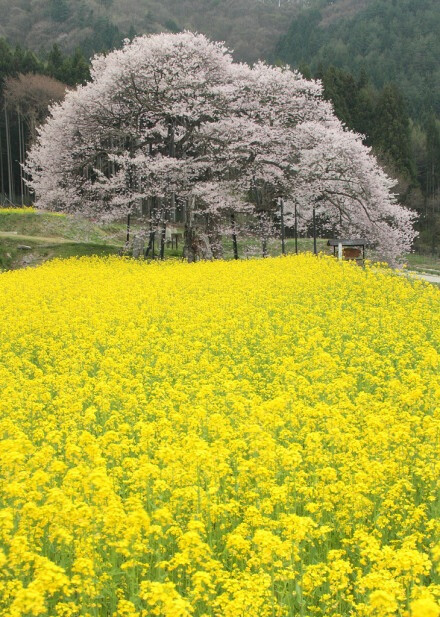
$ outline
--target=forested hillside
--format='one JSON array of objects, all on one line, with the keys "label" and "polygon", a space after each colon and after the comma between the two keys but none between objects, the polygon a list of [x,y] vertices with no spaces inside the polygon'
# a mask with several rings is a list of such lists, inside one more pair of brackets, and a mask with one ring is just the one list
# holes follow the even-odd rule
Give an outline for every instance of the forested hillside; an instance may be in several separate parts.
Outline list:
[{"label": "forested hillside", "polygon": [[437,0],[317,0],[309,3],[296,13],[286,34],[281,37],[275,54],[279,62],[286,62],[299,69],[309,77],[322,79],[327,97],[333,102],[337,114],[349,128],[364,134],[366,143],[370,144],[392,176],[399,178],[398,190],[401,199],[420,213],[419,227],[422,241],[434,250],[440,242],[440,39],[440,7]]},{"label": "forested hillside", "polygon": [[303,11],[293,19],[286,35],[282,37],[276,52],[280,59],[294,66],[309,65],[313,72],[330,64],[357,74],[364,69],[376,87],[381,87],[388,82],[395,82],[403,92],[412,116],[419,118],[431,110],[440,116],[440,10],[438,0],[338,0],[334,1],[327,0],[315,4],[314,8]]},{"label": "forested hillside", "polygon": [[215,40],[224,40],[235,52],[238,59],[248,61],[271,56],[279,38],[286,30],[294,11],[305,0],[0,0],[0,34],[12,43],[25,46],[36,51],[49,50],[55,42],[65,51],[73,52],[79,45],[85,54],[115,47],[126,36],[167,30],[172,32],[187,29],[203,32]]}]

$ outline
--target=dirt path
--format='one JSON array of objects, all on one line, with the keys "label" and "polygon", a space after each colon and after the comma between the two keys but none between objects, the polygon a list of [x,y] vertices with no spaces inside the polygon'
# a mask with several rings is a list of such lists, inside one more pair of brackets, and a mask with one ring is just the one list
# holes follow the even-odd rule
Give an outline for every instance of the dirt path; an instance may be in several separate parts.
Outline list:
[{"label": "dirt path", "polygon": [[42,243],[59,244],[67,244],[65,243],[74,244],[79,244],[81,243],[74,240],[72,240],[59,237],[48,237],[40,236],[22,235],[14,232],[10,232],[0,231],[0,239],[5,238],[16,239],[22,241],[34,241]]}]

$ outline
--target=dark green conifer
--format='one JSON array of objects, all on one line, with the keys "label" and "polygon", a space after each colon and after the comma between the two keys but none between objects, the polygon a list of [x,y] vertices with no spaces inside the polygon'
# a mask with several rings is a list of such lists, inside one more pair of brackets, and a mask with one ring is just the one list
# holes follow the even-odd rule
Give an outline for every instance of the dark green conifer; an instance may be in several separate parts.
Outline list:
[{"label": "dark green conifer", "polygon": [[410,129],[409,118],[404,100],[402,94],[394,84],[387,84],[383,89],[378,98],[376,109],[376,119],[374,131],[374,143],[379,149],[385,157],[395,164],[398,170],[404,172],[410,177],[414,177],[415,173],[410,144]]}]

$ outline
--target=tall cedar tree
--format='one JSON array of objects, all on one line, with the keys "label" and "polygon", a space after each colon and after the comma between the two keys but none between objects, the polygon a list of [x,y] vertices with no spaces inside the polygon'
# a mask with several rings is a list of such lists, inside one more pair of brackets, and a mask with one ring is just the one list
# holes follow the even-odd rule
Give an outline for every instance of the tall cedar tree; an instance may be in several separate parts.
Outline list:
[{"label": "tall cedar tree", "polygon": [[405,173],[411,178],[415,178],[415,168],[411,152],[410,131],[409,119],[404,100],[402,95],[398,88],[393,84],[387,84],[383,89],[378,98],[376,113],[376,120],[374,130],[374,142],[376,146],[383,154],[387,158],[396,165],[398,170]]}]

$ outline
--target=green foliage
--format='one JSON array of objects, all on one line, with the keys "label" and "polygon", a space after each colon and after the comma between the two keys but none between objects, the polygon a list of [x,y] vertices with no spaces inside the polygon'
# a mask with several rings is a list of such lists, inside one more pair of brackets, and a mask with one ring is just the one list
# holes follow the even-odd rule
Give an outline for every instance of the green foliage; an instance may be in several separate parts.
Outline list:
[{"label": "green foliage", "polygon": [[440,22],[440,12],[437,0],[371,0],[367,2],[321,2],[319,8],[303,11],[293,19],[288,32],[279,42],[277,56],[294,66],[299,66],[301,62],[308,63],[315,73],[320,64],[324,66],[333,65],[356,74],[365,69],[376,87],[381,88],[389,82],[397,83],[405,96],[411,116],[419,119],[432,108],[436,115],[440,115]]},{"label": "green foliage", "polygon": [[[90,67],[88,59],[82,50],[77,48],[72,55],[65,55],[57,44],[54,44],[47,57],[47,61],[43,63],[43,71],[47,74],[70,86],[74,86],[78,84],[84,84],[90,77]],[[103,49],[107,47],[103,45]]]},{"label": "green foliage", "polygon": [[321,65],[314,76],[322,80],[324,88],[324,96],[331,101],[338,116],[347,127],[364,135],[364,142],[371,147],[389,174],[397,180],[396,191],[402,203],[419,213],[418,229],[420,234],[417,244],[417,249],[425,252],[438,253],[440,245],[440,123],[432,111],[425,122],[419,123],[412,121],[409,117],[402,92],[393,84],[387,84],[381,89],[375,89],[364,70],[357,79],[351,73],[332,66],[325,68]]},{"label": "green foliage", "polygon": [[286,35],[280,41],[277,48],[277,54],[280,58],[294,66],[298,66],[302,63],[309,63],[310,59],[313,59],[314,67],[315,71],[318,64],[315,59],[320,50],[322,34],[318,27],[321,20],[321,12],[316,9],[304,11],[294,18]]},{"label": "green foliage", "polygon": [[415,177],[415,163],[411,145],[411,138],[410,121],[403,96],[399,89],[394,84],[388,84],[379,92],[370,82],[366,73],[362,72],[357,80],[350,72],[331,66],[325,69],[320,67],[315,76],[321,79],[324,87],[324,96],[332,102],[336,115],[348,128],[364,135],[366,144],[374,147],[377,155],[396,171],[411,179]]},{"label": "green foliage", "polygon": [[39,51],[49,51],[54,41],[58,41],[63,51],[71,53],[79,46],[86,56],[110,49],[120,44],[124,37],[133,38],[134,31],[138,34],[165,31],[178,32],[186,29],[201,32],[216,40],[224,40],[229,47],[235,50],[238,59],[253,62],[260,58],[272,58],[274,49],[279,36],[284,33],[296,8],[296,1],[282,0],[280,7],[278,1],[256,0],[125,0],[118,2],[111,0],[0,0],[1,32],[12,43],[20,42]]},{"label": "green foliage", "polygon": [[348,127],[365,135],[365,142],[371,146],[391,176],[398,179],[396,191],[406,205],[417,210],[420,216],[418,250],[438,252],[440,244],[440,90],[440,12],[437,0],[315,0],[309,9],[301,10],[293,19],[286,35],[279,42],[276,53],[279,60],[299,68],[306,67],[308,72],[323,81],[325,96],[332,101],[337,115]]},{"label": "green foliage", "polygon": [[106,51],[121,46],[124,37],[119,28],[110,21],[108,17],[99,17],[94,21],[93,28],[93,36],[82,43],[81,48],[90,55],[97,51],[98,52]]},{"label": "green foliage", "polygon": [[48,4],[49,4],[49,12],[51,19],[57,22],[62,22],[67,20],[70,14],[69,4],[68,6],[67,0],[50,0]]},{"label": "green foliage", "polygon": [[411,154],[409,123],[409,119],[402,94],[395,85],[387,84],[383,89],[378,98],[376,108],[376,118],[373,130],[373,140],[375,145],[385,156],[389,158],[400,171],[405,172],[412,178],[415,173],[415,169]]},{"label": "green foliage", "polygon": [[427,173],[430,177],[430,181],[432,185],[431,192],[437,192],[440,187],[440,126],[433,113],[431,113],[428,117],[426,124],[426,167]]},{"label": "green foliage", "polygon": [[47,56],[38,56],[31,51],[26,50],[19,46],[13,47],[4,40],[0,38],[0,94],[1,92],[1,85],[6,77],[15,77],[19,74],[33,73],[38,74],[45,74],[71,86],[82,83],[88,80],[90,76],[89,62],[83,52],[79,48],[71,55],[67,55],[63,53],[58,45],[54,44]]},{"label": "green foliage", "polygon": [[181,32],[181,29],[177,23],[172,19],[168,19],[165,21],[165,25],[167,29],[171,32],[176,33]]},{"label": "green foliage", "polygon": [[[7,43],[4,39],[0,39],[0,111],[3,111],[0,115],[0,204],[5,203],[5,198],[12,201],[15,199],[21,203],[27,198],[23,194],[23,186],[21,182],[20,163],[22,159],[20,152],[21,146],[26,150],[31,134],[27,121],[22,122],[23,143],[20,147],[20,131],[16,109],[8,109],[8,125],[3,108],[4,83],[7,78],[15,78],[20,74],[32,74],[46,75],[70,86],[86,82],[90,76],[89,63],[81,50],[77,50],[70,56],[64,54],[58,46],[54,45],[47,56],[37,57],[32,51],[26,50],[19,46],[13,47]],[[9,137],[10,143],[10,150],[7,146]]]},{"label": "green foliage", "polygon": [[338,69],[334,67],[329,67],[326,71],[322,73],[322,79],[326,98],[332,101],[336,113],[340,120],[346,124],[349,128],[356,129],[356,117],[357,107],[356,103],[357,91],[357,85],[354,77],[349,73]]},{"label": "green foliage", "polygon": [[2,38],[0,38],[0,97],[4,78],[11,76],[15,76],[19,73],[31,73],[42,72],[43,64],[32,51],[23,49],[22,47],[18,45],[14,47],[10,45]]}]

